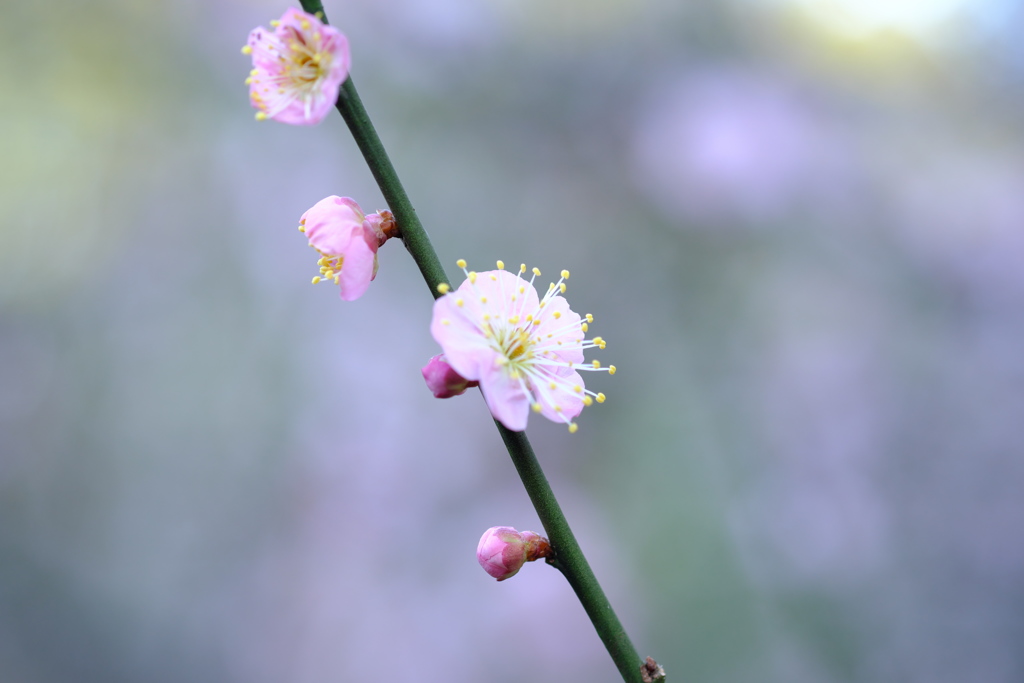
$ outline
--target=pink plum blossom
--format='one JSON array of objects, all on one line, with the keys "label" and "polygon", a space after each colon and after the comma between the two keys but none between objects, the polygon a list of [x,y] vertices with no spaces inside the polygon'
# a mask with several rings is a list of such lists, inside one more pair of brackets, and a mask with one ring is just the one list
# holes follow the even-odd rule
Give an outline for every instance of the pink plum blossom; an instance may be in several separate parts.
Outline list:
[{"label": "pink plum blossom", "polygon": [[477,559],[483,569],[491,576],[502,581],[515,575],[526,562],[550,556],[553,552],[547,539],[531,531],[519,532],[511,527],[500,526],[488,529],[479,540],[477,551]]},{"label": "pink plum blossom", "polygon": [[571,310],[563,297],[569,273],[563,269],[559,281],[550,284],[542,299],[532,284],[541,272],[534,267],[530,280],[523,279],[525,264],[515,274],[505,271],[503,262],[498,261],[498,270],[477,273],[466,270],[465,260],[458,263],[468,278],[454,292],[445,284],[439,288],[443,295],[435,301],[431,329],[432,334],[443,349],[446,361],[456,372],[467,380],[478,381],[492,415],[511,431],[525,430],[530,409],[554,421],[565,422],[572,433],[578,428],[573,419],[595,400],[603,402],[606,395],[587,390],[579,371],[606,371],[614,375],[616,366],[602,367],[598,361],[584,362],[584,349],[606,347],[602,337],[584,338],[593,315],[587,314],[584,319]]},{"label": "pink plum blossom", "polygon": [[310,245],[322,255],[318,262],[320,274],[312,279],[314,284],[325,281],[330,281],[340,286],[340,295],[343,300],[350,301],[360,298],[377,272],[377,249],[396,232],[393,219],[388,211],[366,215],[353,199],[346,197],[330,196],[318,202],[301,216],[299,230],[305,233]]},{"label": "pink plum blossom", "polygon": [[479,382],[467,380],[452,369],[445,359],[444,353],[431,358],[421,371],[428,388],[436,398],[449,398],[463,394],[467,388],[478,386]]},{"label": "pink plum blossom", "polygon": [[260,120],[268,118],[292,125],[311,125],[321,122],[336,103],[340,86],[348,76],[350,65],[350,53],[347,39],[340,31],[324,24],[315,16],[290,7],[279,20],[271,22],[273,31],[259,26],[251,32],[243,52],[252,56],[253,68],[246,82],[250,87],[250,102],[259,111],[255,117]]}]

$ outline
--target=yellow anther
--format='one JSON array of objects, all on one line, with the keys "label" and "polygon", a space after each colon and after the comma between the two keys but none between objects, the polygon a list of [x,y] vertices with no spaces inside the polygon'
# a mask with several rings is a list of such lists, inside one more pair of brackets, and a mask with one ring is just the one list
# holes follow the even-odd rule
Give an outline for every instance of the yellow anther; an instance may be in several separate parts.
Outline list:
[{"label": "yellow anther", "polygon": [[334,284],[337,285],[339,284],[339,280],[340,276],[339,275],[335,275],[333,279]]},{"label": "yellow anther", "polygon": [[496,263],[498,269],[503,270],[504,268],[504,263],[502,260],[498,260]]},{"label": "yellow anther", "polygon": [[255,76],[259,75],[259,70],[254,68],[250,72],[250,76]]},{"label": "yellow anther", "polygon": [[605,394],[599,392],[596,396],[596,399],[598,403],[604,403],[606,399],[606,398]]},{"label": "yellow anther", "polygon": [[262,121],[266,120],[269,116],[265,113],[267,112],[260,111],[255,113],[255,119],[258,121]]},{"label": "yellow anther", "polygon": [[584,406],[590,407],[593,403],[593,398],[592,400],[590,396],[584,396],[583,401]]},{"label": "yellow anther", "polygon": [[253,49],[250,45],[246,45],[241,48],[242,55],[243,54],[248,55],[252,53]]},{"label": "yellow anther", "polygon": [[552,315],[555,319],[559,319],[561,317],[561,313],[558,311],[554,311],[552,314]]},{"label": "yellow anther", "polygon": [[555,405],[554,408],[555,412],[560,413],[562,412],[562,410],[561,406],[557,405]]},{"label": "yellow anther", "polygon": [[444,325],[450,325],[451,323],[452,322],[448,319],[444,318],[440,322]]},{"label": "yellow anther", "polygon": [[461,270],[462,269],[466,268],[467,264],[467,263],[464,259],[460,259],[456,262],[457,268],[458,266]]},{"label": "yellow anther", "polygon": [[271,19],[270,24],[272,27],[276,27],[280,25],[280,20],[272,20]]},{"label": "yellow anther", "polygon": [[304,19],[301,23],[301,26],[303,30],[308,30],[312,27],[309,21]]},{"label": "yellow anther", "polygon": [[515,324],[519,322],[519,316],[512,316],[508,319],[510,324]]},{"label": "yellow anther", "polygon": [[585,316],[587,322],[589,323],[593,323],[594,319],[593,315],[589,313],[588,312]]},{"label": "yellow anther", "polygon": [[581,326],[581,328],[583,332],[587,332],[588,330],[588,324],[586,323],[582,323]]},{"label": "yellow anther", "polygon": [[462,298],[458,298],[456,301],[456,305],[459,307],[463,307],[464,303],[464,301]]},{"label": "yellow anther", "polygon": [[599,349],[603,350],[605,349],[607,344],[606,343],[603,339],[599,345]]},{"label": "yellow anther", "polygon": [[473,271],[470,271],[468,275],[468,280],[469,278],[470,282],[475,284],[477,277],[477,273]]},{"label": "yellow anther", "polygon": [[481,303],[486,304],[487,302],[487,297],[483,296],[482,295],[480,299]]},{"label": "yellow anther", "polygon": [[497,276],[493,274],[489,277],[493,280],[491,281],[495,281],[497,280]]},{"label": "yellow anther", "polygon": [[244,83],[245,85],[249,85],[253,83],[254,82],[254,78],[253,77],[249,77],[245,79]]},{"label": "yellow anther", "polygon": [[562,294],[566,293],[567,289],[567,285],[563,282],[564,283],[560,283],[559,287],[560,291]]},{"label": "yellow anther", "polygon": [[450,290],[450,284],[441,282],[437,286],[437,291],[442,294],[447,294]]},{"label": "yellow anther", "polygon": [[305,228],[303,225],[299,225],[301,226],[298,226],[298,230],[301,232],[305,232]]},{"label": "yellow anther", "polygon": [[608,371],[610,375],[614,375],[616,372],[616,366],[612,365],[610,365],[608,369]]},{"label": "yellow anther", "polygon": [[592,367],[595,369],[599,369],[601,366],[600,361],[596,359],[592,361]]},{"label": "yellow anther", "polygon": [[576,433],[578,429],[578,425],[575,423],[569,423],[568,428],[569,433],[572,434]]},{"label": "yellow anther", "polygon": [[520,371],[514,370],[513,371],[509,373],[510,378],[513,379],[519,379],[521,376],[519,372]]},{"label": "yellow anther", "polygon": [[542,407],[540,403],[534,403],[530,406],[534,413],[539,413],[542,411]]},{"label": "yellow anther", "polygon": [[528,314],[525,319],[528,323],[533,321],[533,319],[532,314]]},{"label": "yellow anther", "polygon": [[563,279],[569,279],[570,275],[569,271],[567,270],[562,270],[560,274]]},{"label": "yellow anther", "polygon": [[318,284],[321,280],[322,279],[318,276],[314,276],[312,279],[312,284]]},{"label": "yellow anther", "polygon": [[552,283],[549,283],[549,286],[548,290],[549,292],[555,289],[555,285],[552,281]]},{"label": "yellow anther", "polygon": [[483,317],[483,319],[485,322],[490,320],[491,318],[490,314],[484,314]]},{"label": "yellow anther", "polygon": [[592,340],[595,344],[599,345],[604,341],[602,337],[598,336],[597,336],[592,339]]},{"label": "yellow anther", "polygon": [[541,322],[542,321],[538,318],[534,319],[533,318],[532,324],[535,325],[539,325]]},{"label": "yellow anther", "polygon": [[322,271],[327,279],[330,279],[334,277],[334,271],[328,268],[328,269]]},{"label": "yellow anther", "polygon": [[541,271],[536,267],[535,266],[532,270],[532,271],[535,276],[539,276],[541,275]]},{"label": "yellow anther", "polygon": [[557,385],[556,383],[552,381],[549,385],[549,388],[553,390],[557,389]]},{"label": "yellow anther", "polygon": [[525,273],[527,268],[525,263],[524,263],[522,264],[521,264],[519,272],[521,273]]},{"label": "yellow anther", "polygon": [[578,393],[582,392],[582,387],[579,385],[574,385],[573,390],[574,392]]},{"label": "yellow anther", "polygon": [[521,286],[519,289],[519,292],[520,294],[525,293],[525,286]]}]

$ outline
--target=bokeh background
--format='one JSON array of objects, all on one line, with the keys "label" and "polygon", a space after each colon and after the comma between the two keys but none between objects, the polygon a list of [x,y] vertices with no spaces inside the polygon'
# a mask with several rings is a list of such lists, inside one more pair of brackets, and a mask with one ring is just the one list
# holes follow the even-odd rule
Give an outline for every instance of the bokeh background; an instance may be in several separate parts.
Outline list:
[{"label": "bokeh background", "polygon": [[[576,435],[534,417],[529,434],[597,573],[643,655],[655,655],[676,682],[1007,682],[1024,680],[1024,96],[1024,12],[1014,0],[328,0],[328,16],[351,37],[358,89],[442,258],[486,270],[495,259],[572,272],[569,302],[594,315],[618,374],[592,381],[610,400],[585,412]],[[239,51],[250,29],[280,15],[287,5],[267,0],[4,2],[0,50],[0,680],[12,683],[168,681],[307,683],[371,680],[613,682],[618,675],[561,575],[540,563],[497,585],[474,562],[477,538],[489,525],[539,526],[478,395],[437,402],[423,387],[418,368],[438,349],[429,334],[430,296],[400,243],[384,247],[378,279],[360,301],[343,304],[332,287],[309,285],[316,259],[295,227],[302,212],[326,194],[352,195],[371,211],[385,206],[339,115],[312,129],[254,122],[243,81],[250,66]]]}]

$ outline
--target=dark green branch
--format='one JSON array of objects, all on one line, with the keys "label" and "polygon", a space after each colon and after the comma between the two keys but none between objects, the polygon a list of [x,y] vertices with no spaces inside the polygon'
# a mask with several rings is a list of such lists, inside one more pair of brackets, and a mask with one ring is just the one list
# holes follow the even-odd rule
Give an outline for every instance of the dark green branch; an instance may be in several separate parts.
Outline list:
[{"label": "dark green branch", "polygon": [[578,597],[626,683],[641,683],[640,658],[591,569],[570,528],[524,432],[510,431],[496,420],[496,425],[542,523],[555,553],[552,564],[562,572]]},{"label": "dark green branch", "polygon": [[[495,422],[556,554],[552,564],[562,572],[575,592],[626,683],[641,683],[641,660],[606,597],[582,552],[570,528],[524,432],[514,432]],[[342,86],[337,105],[383,194],[394,215],[404,243],[420,270],[434,297],[438,297],[437,284],[449,281],[433,247],[414,210],[378,136],[364,108],[350,77]],[[326,22],[322,4],[317,0],[300,0],[304,10],[318,15]]]}]

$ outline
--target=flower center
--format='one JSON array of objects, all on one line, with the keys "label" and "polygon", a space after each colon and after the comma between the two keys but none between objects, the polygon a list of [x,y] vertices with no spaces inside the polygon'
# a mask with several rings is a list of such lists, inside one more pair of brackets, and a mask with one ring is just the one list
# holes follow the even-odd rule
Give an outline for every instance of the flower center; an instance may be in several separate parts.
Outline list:
[{"label": "flower center", "polygon": [[516,328],[507,328],[499,333],[496,350],[503,354],[514,366],[527,363],[532,359],[532,346],[529,336],[524,330]]}]

